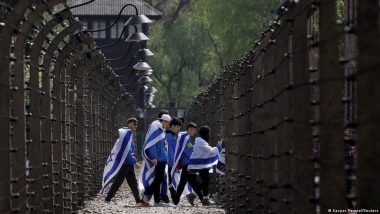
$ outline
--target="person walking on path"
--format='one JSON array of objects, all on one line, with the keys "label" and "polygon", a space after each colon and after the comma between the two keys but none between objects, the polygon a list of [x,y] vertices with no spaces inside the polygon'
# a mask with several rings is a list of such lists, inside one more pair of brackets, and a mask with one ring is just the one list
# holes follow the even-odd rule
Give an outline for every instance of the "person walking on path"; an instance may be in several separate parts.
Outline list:
[{"label": "person walking on path", "polygon": [[169,125],[171,118],[168,114],[164,114],[159,118],[158,123],[155,121],[153,121],[149,128],[147,133],[145,142],[143,146],[143,166],[140,173],[140,180],[144,190],[143,201],[148,204],[153,194],[154,196],[154,200],[157,205],[160,201],[161,185],[163,183],[165,175],[165,170],[167,162],[167,153],[165,149],[164,141],[165,135],[165,129],[169,127]]},{"label": "person walking on path", "polygon": [[208,144],[210,137],[210,128],[207,126],[202,126],[199,130],[199,137],[196,138],[193,148],[193,152],[191,155],[189,164],[188,169],[190,173],[200,172],[198,173],[202,179],[201,187],[203,196],[202,205],[210,205],[211,203],[208,198],[209,190],[209,171],[212,167],[218,163],[219,157],[219,153],[221,152],[222,146],[223,141],[219,141],[216,147],[212,147]]},{"label": "person walking on path", "polygon": [[[178,138],[174,155],[175,159],[173,167],[171,171],[173,178],[173,186],[176,190],[173,198],[173,202],[176,206],[180,202],[180,198],[187,184],[187,192],[190,192],[191,187],[202,201],[203,196],[198,182],[195,174],[190,174],[188,171],[188,166],[190,162],[190,157],[193,151],[193,142],[192,138],[196,134],[197,130],[197,125],[192,122],[187,125],[187,132],[181,132],[178,134]],[[186,196],[190,204],[194,206],[194,200],[196,196],[192,193],[186,194]],[[177,178],[179,170],[181,170],[179,182]]]},{"label": "person walking on path", "polygon": [[101,192],[103,192],[105,187],[113,177],[115,177],[114,181],[106,196],[105,201],[109,203],[124,181],[126,179],[129,186],[133,194],[136,204],[143,206],[147,205],[140,199],[138,187],[134,169],[135,168],[139,169],[140,165],[138,164],[134,155],[135,149],[134,138],[133,133],[135,133],[138,125],[138,120],[135,118],[130,118],[127,122],[128,127],[119,129],[119,138],[116,142],[107,160],[104,171],[103,176],[102,188]]},{"label": "person walking on path", "polygon": [[[177,138],[177,135],[181,128],[182,122],[182,121],[175,117],[173,117],[170,123],[170,129],[166,130],[166,133],[165,140],[167,148],[168,156],[168,178],[169,182],[171,198],[173,198],[175,193],[174,189],[172,186],[172,177],[170,171],[171,173],[174,163],[174,156]],[[165,198],[164,202],[169,203],[169,199],[166,194],[160,197]]]}]

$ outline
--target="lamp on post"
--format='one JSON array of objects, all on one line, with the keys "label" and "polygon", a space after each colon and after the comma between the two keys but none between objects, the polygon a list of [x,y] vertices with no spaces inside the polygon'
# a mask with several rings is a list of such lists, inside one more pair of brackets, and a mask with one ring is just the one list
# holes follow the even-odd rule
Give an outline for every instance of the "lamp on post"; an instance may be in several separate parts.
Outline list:
[{"label": "lamp on post", "polygon": [[133,67],[135,70],[142,71],[151,70],[151,66],[147,63],[141,60],[137,62]]},{"label": "lamp on post", "polygon": [[[121,32],[119,32],[118,38],[116,41],[112,41],[110,44],[106,44],[102,46],[94,47],[89,48],[86,54],[91,57],[91,52],[96,51],[100,52],[100,49],[111,47],[116,45],[124,38],[126,31],[130,26],[134,28],[134,32],[130,33],[124,41],[130,43],[128,49],[121,57],[105,59],[109,62],[122,60],[129,55],[131,51],[138,49],[136,55],[130,58],[129,62],[126,66],[118,68],[114,68],[115,71],[127,69],[132,68],[138,72],[129,72],[126,74],[120,75],[117,76],[119,80],[123,87],[136,96],[139,96],[132,92],[136,91],[141,90],[144,98],[146,89],[145,86],[152,80],[147,76],[152,73],[152,69],[150,65],[145,61],[146,57],[155,55],[150,50],[145,47],[145,41],[149,40],[148,36],[141,32],[140,32],[136,25],[144,24],[148,24],[152,22],[148,17],[143,14],[139,15],[138,10],[136,6],[132,4],[125,4],[120,10],[116,19],[109,25],[104,28],[98,29],[84,29],[82,33],[91,33],[109,30],[116,25],[120,19],[123,12],[127,7],[134,7],[135,15],[130,16],[124,24]],[[70,9],[79,7],[92,2],[96,0],[89,0],[88,2],[81,4],[73,6]],[[142,108],[142,116],[144,116],[145,110],[145,101],[144,105],[140,106],[140,111]],[[136,48],[136,43],[140,43],[140,49]],[[126,84],[126,82],[130,82],[131,84]],[[61,14],[57,13],[56,15],[58,16]]]},{"label": "lamp on post", "polygon": [[145,115],[143,110],[141,108],[137,108],[136,111],[139,118],[143,119]]},{"label": "lamp on post", "polygon": [[[107,27],[99,29],[84,29],[83,31],[84,33],[88,32],[90,33],[104,31],[109,29],[113,27],[119,20],[124,9],[129,6],[133,7],[135,11],[135,15],[128,18],[128,19],[124,24],[124,26],[118,40],[113,43],[91,49],[92,51],[98,49],[110,47],[118,43],[121,39],[124,33],[125,28],[130,25],[133,25],[135,29],[135,32],[127,37],[126,42],[137,42],[146,41],[150,39],[143,33],[138,31],[136,25],[141,24],[145,24],[152,23],[152,20],[143,14],[139,15],[137,7],[133,4],[128,3],[123,6],[120,10],[118,15],[115,21]],[[96,0],[89,0],[89,1],[76,5],[71,6],[64,9],[55,13],[54,16],[57,18],[62,19],[61,14],[72,9],[86,5],[91,3]],[[132,45],[131,45],[128,51],[123,57],[115,59],[109,59],[106,61],[114,61],[118,60],[122,58],[128,54],[130,50]],[[143,48],[147,52],[145,56],[150,56],[154,54],[148,49]]]},{"label": "lamp on post", "polygon": [[[149,39],[145,34],[141,32],[136,32],[138,31],[136,25],[141,24],[147,24],[152,22],[152,20],[151,20],[143,14],[139,15],[138,10],[136,6],[132,4],[125,4],[121,9],[115,21],[107,27],[99,29],[84,29],[85,34],[87,32],[91,33],[103,31],[107,30],[111,28],[118,22],[120,18],[122,13],[126,7],[131,6],[133,7],[135,11],[135,15],[130,17],[129,18],[124,24],[124,26],[118,40],[109,44],[97,47],[91,50],[95,50],[110,47],[115,45],[119,43],[124,34],[125,28],[130,25],[133,25],[135,29],[135,33],[129,35],[127,39],[126,38],[127,43],[128,41],[139,42],[149,40]],[[95,1],[96,0],[90,0],[90,1],[77,5],[67,8],[54,14],[55,17],[61,17],[60,14],[68,10],[78,7],[86,5]],[[130,50],[132,45],[131,45],[129,49],[125,55],[122,58],[128,54]],[[132,36],[134,38],[128,38]]]},{"label": "lamp on post", "polygon": [[[134,59],[137,57],[141,59],[138,63],[133,66],[137,68],[134,68],[134,69],[139,71],[143,71],[150,70],[151,72],[153,71],[148,64],[148,63],[142,61],[143,58],[153,56],[154,54],[150,50],[146,48],[145,49],[143,45],[142,44],[142,48],[138,50],[136,55],[132,58],[131,59],[127,65],[123,67],[118,68],[114,68],[114,70],[123,70],[129,67],[133,60]],[[114,61],[114,59],[110,59],[109,61]],[[120,59],[115,59],[118,60]],[[140,69],[137,69],[138,68]]]},{"label": "lamp on post", "polygon": [[142,56],[144,57],[149,56],[153,56],[154,54],[154,53],[150,51],[150,50],[146,48],[141,48],[143,49],[139,49],[137,52],[136,56]]}]

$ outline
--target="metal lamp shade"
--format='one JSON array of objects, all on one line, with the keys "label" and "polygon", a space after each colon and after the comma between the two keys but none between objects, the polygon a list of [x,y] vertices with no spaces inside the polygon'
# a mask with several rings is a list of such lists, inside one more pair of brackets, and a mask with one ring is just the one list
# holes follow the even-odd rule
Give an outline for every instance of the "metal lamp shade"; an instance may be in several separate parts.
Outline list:
[{"label": "metal lamp shade", "polygon": [[151,69],[149,69],[144,71],[140,74],[143,75],[148,76],[152,74],[153,70]]},{"label": "metal lamp shade", "polygon": [[152,56],[155,54],[148,49],[144,48],[142,49],[140,49],[138,50],[136,55],[138,56],[149,57],[147,56]]},{"label": "metal lamp shade", "polygon": [[133,67],[135,70],[144,71],[151,69],[151,68],[149,64],[145,62],[140,61],[136,63]]},{"label": "metal lamp shade", "polygon": [[133,25],[146,23],[150,23],[153,21],[151,20],[146,16],[142,14],[143,15],[132,16],[125,22],[124,26],[130,25],[133,24]]},{"label": "metal lamp shade", "polygon": [[154,87],[150,87],[146,90],[146,94],[147,93],[153,94],[157,92],[157,89]]},{"label": "metal lamp shade", "polygon": [[128,42],[137,42],[149,40],[149,39],[144,33],[140,32],[136,32],[134,33],[129,35],[125,41]]},{"label": "metal lamp shade", "polygon": [[138,80],[139,83],[145,85],[153,81],[150,77],[146,76],[141,76]]}]

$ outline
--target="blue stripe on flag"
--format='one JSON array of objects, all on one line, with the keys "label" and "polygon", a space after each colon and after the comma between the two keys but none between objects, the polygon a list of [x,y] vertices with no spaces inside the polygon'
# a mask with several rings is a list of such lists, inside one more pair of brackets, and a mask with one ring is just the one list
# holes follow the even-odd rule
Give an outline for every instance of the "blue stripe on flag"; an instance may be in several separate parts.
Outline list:
[{"label": "blue stripe on flag", "polygon": [[143,178],[143,182],[144,188],[150,187],[149,186],[149,184],[150,186],[149,181],[154,178],[155,174],[153,171],[148,177],[147,179],[146,177],[146,173],[144,173]]},{"label": "blue stripe on flag", "polygon": [[216,159],[217,161],[219,157],[217,154],[216,156],[205,159],[200,158],[196,159],[190,159],[190,164],[193,165],[203,165],[210,164],[216,161]]},{"label": "blue stripe on flag", "polygon": [[145,140],[144,146],[148,143],[152,141],[152,140],[156,138],[163,133],[163,130],[162,129],[158,129],[156,130],[149,136],[147,140]]},{"label": "blue stripe on flag", "polygon": [[193,189],[191,185],[189,184],[191,183],[187,183],[187,186],[188,192],[192,192],[192,188]]},{"label": "blue stripe on flag", "polygon": [[168,185],[168,179],[166,171],[165,171],[164,175],[164,179],[162,183],[161,184],[161,195],[167,195]]},{"label": "blue stripe on flag", "polygon": [[[177,151],[176,150],[175,159],[176,161],[179,155],[180,155],[180,151],[183,145],[183,143],[185,143],[184,141],[187,136],[187,134],[182,134],[184,135],[181,135],[179,142],[178,148],[180,149]],[[174,167],[176,167],[175,165]]]}]

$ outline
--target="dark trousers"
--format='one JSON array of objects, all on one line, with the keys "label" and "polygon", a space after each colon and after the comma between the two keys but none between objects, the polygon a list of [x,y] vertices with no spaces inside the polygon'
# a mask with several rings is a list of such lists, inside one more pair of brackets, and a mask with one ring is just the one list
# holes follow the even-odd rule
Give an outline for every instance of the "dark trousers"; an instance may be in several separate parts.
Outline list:
[{"label": "dark trousers", "polygon": [[171,173],[172,167],[168,166],[168,175],[169,185],[172,184],[172,178]]},{"label": "dark trousers", "polygon": [[196,174],[189,173],[187,167],[189,166],[183,166],[179,184],[174,198],[173,201],[174,204],[178,204],[180,200],[181,195],[187,182],[191,185],[193,189],[200,199],[201,200],[203,200],[203,197],[201,189],[198,182],[196,178]]},{"label": "dark trousers", "polygon": [[172,167],[168,167],[168,172],[169,186],[170,186],[169,189],[172,200],[173,200],[173,197],[174,199],[176,193],[173,186],[171,185],[172,183],[172,177],[171,173]]},{"label": "dark trousers", "polygon": [[200,171],[199,169],[199,174],[202,180],[202,182],[200,186],[202,190],[203,196],[208,196],[209,192],[209,169],[201,169]]},{"label": "dark trousers", "polygon": [[155,176],[153,181],[149,187],[147,188],[146,189],[144,193],[146,195],[154,195],[154,201],[157,203],[161,202],[160,201],[160,186],[164,179],[165,168],[166,166],[166,162],[158,162],[155,168],[154,173],[155,171]]},{"label": "dark trousers", "polygon": [[115,178],[115,179],[109,191],[105,200],[110,201],[114,196],[117,191],[122,184],[124,180],[125,178],[132,192],[136,202],[139,202],[140,200],[139,192],[136,178],[134,170],[134,166],[132,164],[128,164],[128,165],[123,164]]}]

